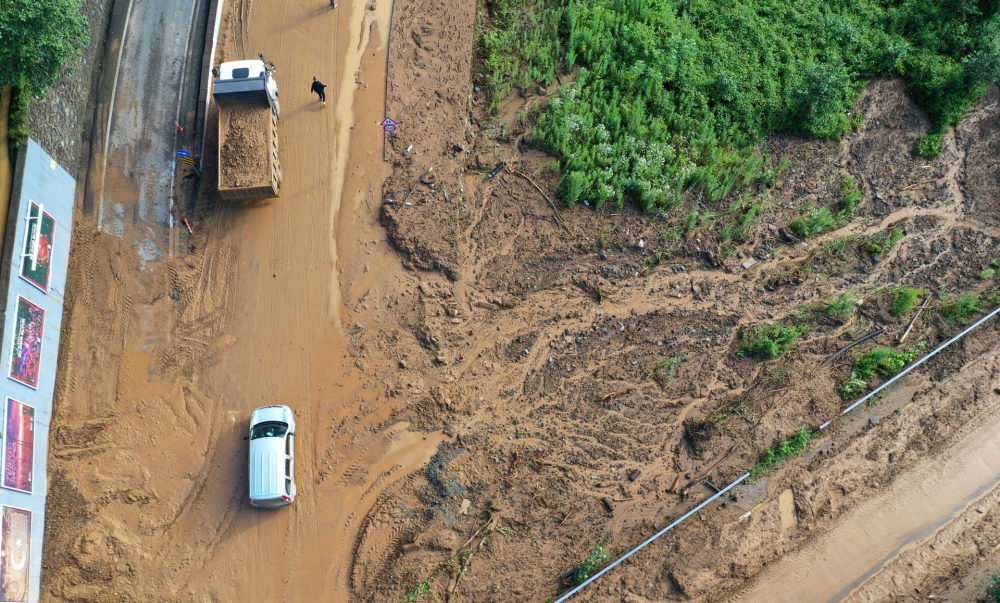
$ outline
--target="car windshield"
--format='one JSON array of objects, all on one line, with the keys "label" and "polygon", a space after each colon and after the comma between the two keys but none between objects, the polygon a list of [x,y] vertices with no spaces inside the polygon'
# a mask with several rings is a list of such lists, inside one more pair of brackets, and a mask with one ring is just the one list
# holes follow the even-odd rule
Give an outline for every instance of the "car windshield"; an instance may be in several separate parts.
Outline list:
[{"label": "car windshield", "polygon": [[283,437],[288,429],[288,425],[280,422],[266,422],[254,426],[251,432],[251,439],[255,439],[267,437]]}]

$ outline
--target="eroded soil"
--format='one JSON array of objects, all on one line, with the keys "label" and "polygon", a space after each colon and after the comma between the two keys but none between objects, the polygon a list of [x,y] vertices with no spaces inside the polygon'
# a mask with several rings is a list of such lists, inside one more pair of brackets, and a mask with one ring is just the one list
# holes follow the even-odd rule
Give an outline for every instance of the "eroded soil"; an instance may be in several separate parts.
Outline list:
[{"label": "eroded soil", "polygon": [[[282,66],[282,199],[258,206],[233,206],[201,198],[194,242],[186,257],[138,276],[133,253],[82,220],[75,232],[70,310],[53,438],[45,587],[51,599],[102,601],[397,600],[409,593],[453,601],[547,600],[598,543],[617,556],[753,466],[761,449],[803,426],[826,422],[844,406],[835,389],[859,354],[898,339],[913,316],[891,317],[892,287],[910,283],[935,294],[906,341],[927,350],[960,330],[940,317],[939,292],[995,295],[994,284],[977,275],[1000,255],[997,96],[994,87],[947,139],[941,158],[928,162],[912,152],[928,123],[897,81],[873,81],[858,102],[866,121],[842,142],[825,143],[778,135],[761,149],[789,161],[751,233],[729,255],[708,227],[667,241],[664,225],[627,208],[616,214],[558,205],[552,160],[531,146],[519,114],[547,101],[554,89],[515,94],[499,118],[483,115],[484,100],[473,92],[475,3],[342,3],[335,13],[295,3],[275,7],[243,1],[229,8],[224,60],[262,51]],[[818,543],[865,505],[948,449],[966,426],[996,422],[997,325],[991,323],[914,374],[903,394],[890,394],[829,429],[809,453],[768,473],[662,538],[579,596],[592,601],[726,600],[767,578],[766,566]],[[859,587],[860,601],[948,591],[974,569],[996,562],[1000,534],[947,522],[931,539],[955,532],[953,547],[917,542]],[[243,433],[252,407],[281,400],[298,411],[300,499],[288,510],[260,514],[247,506]],[[846,174],[858,181],[863,200],[854,221],[836,231],[793,245],[779,231],[816,204],[835,202]],[[811,327],[791,355],[769,363],[737,356],[744,330],[775,321]],[[320,107],[297,82],[338,75],[334,111]],[[850,291],[860,304],[848,315],[820,316],[811,307]],[[898,228],[905,236],[877,257],[865,248],[865,239]],[[887,332],[824,366],[821,361],[879,325]],[[995,516],[997,497],[991,492],[957,517]],[[401,125],[391,140],[377,127],[386,112]],[[315,52],[314,41],[332,33],[336,52]]]}]

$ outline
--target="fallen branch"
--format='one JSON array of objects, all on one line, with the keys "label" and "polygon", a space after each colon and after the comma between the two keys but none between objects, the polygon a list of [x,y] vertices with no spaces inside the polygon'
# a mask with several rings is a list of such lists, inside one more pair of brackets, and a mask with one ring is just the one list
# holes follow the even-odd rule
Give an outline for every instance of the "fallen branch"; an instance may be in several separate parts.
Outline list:
[{"label": "fallen branch", "polygon": [[928,296],[911,321],[905,331],[901,336],[898,341],[899,344],[903,343],[909,334],[918,319],[923,311],[927,306],[931,298]]},{"label": "fallen branch", "polygon": [[599,402],[605,402],[614,401],[616,398],[624,396],[634,391],[635,389],[634,387],[630,387],[620,392],[613,392],[606,395],[600,398]]},{"label": "fallen branch", "polygon": [[872,338],[882,334],[885,332],[885,328],[880,328],[875,331],[853,342],[837,351],[837,352],[820,363],[817,368],[822,366],[830,362],[843,354],[852,348]]},{"label": "fallen branch", "polygon": [[535,187],[538,192],[548,201],[554,213],[557,223],[570,235],[575,236],[575,234],[563,221],[556,206],[552,201],[535,181],[525,174],[514,169],[513,173],[524,178]]},{"label": "fallen branch", "polygon": [[914,188],[928,184],[934,181],[934,179],[929,179],[913,184],[912,184],[899,190],[904,191],[909,190]]},{"label": "fallen branch", "polygon": [[405,203],[415,190],[418,185],[429,175],[433,172],[434,168],[433,166],[427,170],[416,180],[411,188],[407,194],[401,202],[401,203]]}]

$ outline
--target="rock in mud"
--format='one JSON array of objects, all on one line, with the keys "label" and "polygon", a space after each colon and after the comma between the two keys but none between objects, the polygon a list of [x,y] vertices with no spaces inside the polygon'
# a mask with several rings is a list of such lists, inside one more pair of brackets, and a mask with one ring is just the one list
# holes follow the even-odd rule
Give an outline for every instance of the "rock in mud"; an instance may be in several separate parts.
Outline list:
[{"label": "rock in mud", "polygon": [[613,515],[615,507],[614,501],[608,497],[603,497],[602,500],[603,505],[608,513]]}]

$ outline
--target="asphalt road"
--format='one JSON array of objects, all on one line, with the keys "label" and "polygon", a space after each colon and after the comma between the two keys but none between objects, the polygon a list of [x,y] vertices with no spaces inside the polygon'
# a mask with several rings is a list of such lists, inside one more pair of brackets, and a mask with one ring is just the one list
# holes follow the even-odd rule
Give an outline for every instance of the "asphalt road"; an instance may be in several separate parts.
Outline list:
[{"label": "asphalt road", "polygon": [[[178,203],[195,190],[190,168],[178,162],[175,151],[182,148],[193,152],[195,114],[208,0],[160,0],[156,2],[134,1],[124,7],[125,15],[112,25],[112,32],[101,91],[99,114],[94,134],[96,150],[91,157],[88,197],[92,200],[84,210],[96,211],[97,227],[106,234],[133,237],[143,267],[165,256],[172,257],[178,250],[181,229],[174,228],[174,222],[183,216]],[[185,129],[177,132],[175,120]]]}]

